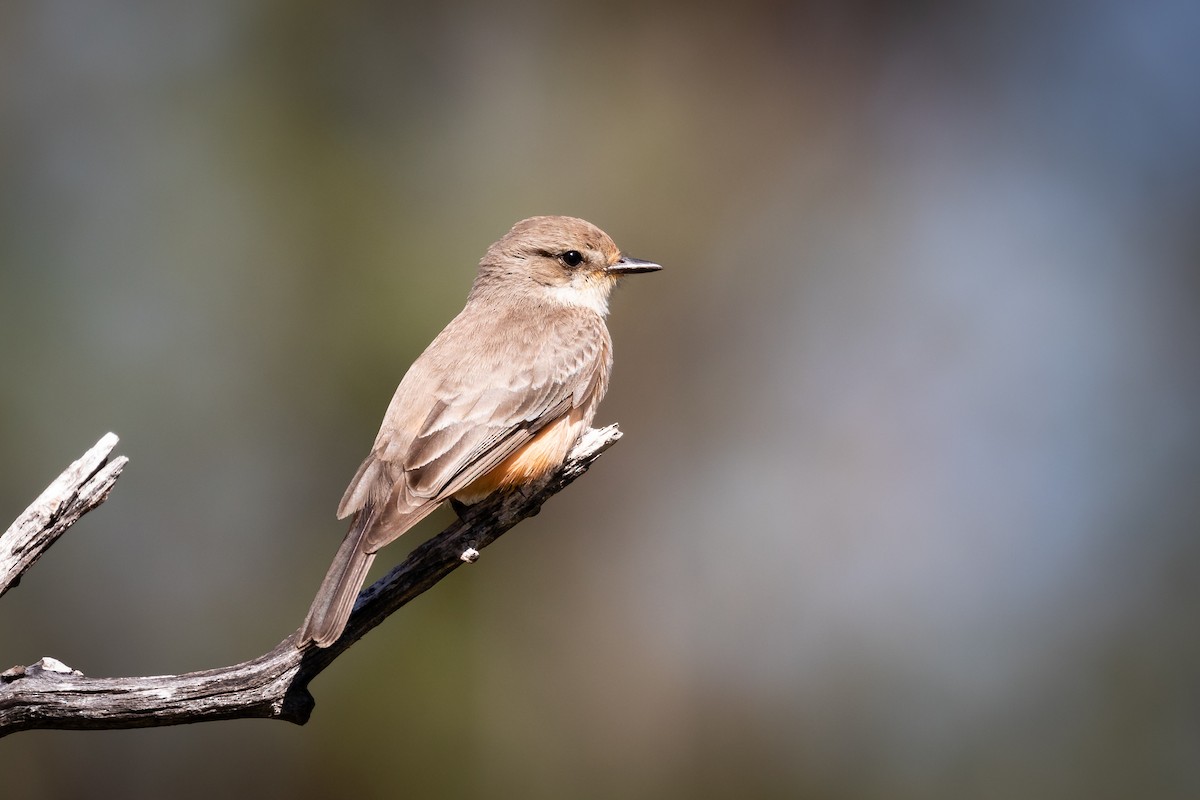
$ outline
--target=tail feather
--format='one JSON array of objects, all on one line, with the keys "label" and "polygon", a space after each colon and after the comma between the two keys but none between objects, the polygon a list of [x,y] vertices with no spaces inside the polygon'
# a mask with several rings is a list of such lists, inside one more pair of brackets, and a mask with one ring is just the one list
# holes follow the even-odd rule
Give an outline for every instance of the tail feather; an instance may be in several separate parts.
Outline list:
[{"label": "tail feather", "polygon": [[348,532],[335,556],[311,606],[303,626],[299,642],[301,646],[311,641],[319,647],[327,647],[339,638],[345,627],[359,592],[376,554],[364,552],[365,536],[371,527],[369,510],[365,509],[356,515]]}]

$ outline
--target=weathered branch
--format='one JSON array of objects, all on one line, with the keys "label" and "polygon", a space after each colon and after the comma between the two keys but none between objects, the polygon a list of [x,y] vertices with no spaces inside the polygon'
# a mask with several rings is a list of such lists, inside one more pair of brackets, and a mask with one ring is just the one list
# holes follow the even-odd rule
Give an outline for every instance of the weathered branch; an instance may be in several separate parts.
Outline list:
[{"label": "weathered branch", "polygon": [[[102,729],[144,727],[250,717],[280,719],[305,724],[315,703],[307,688],[310,681],[367,632],[413,598],[426,591],[460,565],[474,561],[480,551],[520,521],[537,513],[544,502],[585,472],[622,435],[615,425],[585,433],[560,470],[546,482],[471,507],[466,519],[459,520],[413,550],[403,563],[361,593],[343,636],[329,648],[295,647],[298,630],[260,657],[228,667],[179,675],[120,678],[90,678],[48,657],[29,667],[14,667],[0,675],[0,736],[28,729]],[[103,473],[119,473],[125,459],[119,459],[93,475],[92,484]],[[52,489],[96,452],[98,445],[54,483]],[[37,503],[53,500],[50,488]],[[0,555],[8,544],[0,538]],[[105,455],[117,441],[113,436]],[[106,494],[115,476],[107,481]]]},{"label": "weathered branch", "polygon": [[72,464],[21,514],[0,538],[0,596],[19,583],[21,577],[60,536],[84,514],[104,502],[128,460],[123,456],[108,462],[108,457],[118,442],[118,436],[109,432],[78,460]]}]

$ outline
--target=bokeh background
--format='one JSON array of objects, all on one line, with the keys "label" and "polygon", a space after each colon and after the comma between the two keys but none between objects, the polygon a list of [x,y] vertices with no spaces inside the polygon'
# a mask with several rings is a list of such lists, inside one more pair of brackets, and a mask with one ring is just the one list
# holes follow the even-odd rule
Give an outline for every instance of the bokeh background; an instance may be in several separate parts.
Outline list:
[{"label": "bokeh background", "polygon": [[[461,306],[482,250],[525,215],[566,212],[596,221],[630,254],[662,261],[668,271],[629,281],[612,302],[617,371],[599,422],[620,421],[627,437],[545,510],[361,642],[312,685],[319,706],[307,727],[251,720],[142,731],[21,733],[0,743],[3,797],[1036,798],[1200,797],[1200,8],[1186,0],[920,3],[486,3],[46,0],[0,6],[0,521],[12,520],[64,466],[111,429],[132,461],[109,502],[69,533],[0,605],[0,667],[53,655],[91,675],[157,674],[218,666],[261,654],[297,626],[344,529],[332,513],[407,365]],[[381,571],[447,518],[439,516],[379,559]]]}]

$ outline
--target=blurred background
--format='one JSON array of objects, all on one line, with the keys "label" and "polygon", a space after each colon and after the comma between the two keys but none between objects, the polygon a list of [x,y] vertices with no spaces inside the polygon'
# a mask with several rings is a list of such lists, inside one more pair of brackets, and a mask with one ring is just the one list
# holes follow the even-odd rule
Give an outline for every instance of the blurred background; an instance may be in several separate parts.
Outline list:
[{"label": "blurred background", "polygon": [[[52,655],[92,676],[161,674],[221,666],[264,653],[298,625],[345,528],[332,514],[408,364],[461,307],[483,249],[522,217],[550,212],[583,216],[606,229],[626,252],[666,264],[664,273],[630,280],[612,301],[617,370],[597,423],[620,422],[627,436],[582,479],[483,555],[375,631],[313,682],[318,707],[307,727],[248,720],[131,732],[26,732],[0,742],[5,797],[1034,798],[1196,798],[1200,780],[1200,8],[1190,2],[738,3],[721,10],[688,3],[451,3],[48,0],[0,7],[0,527],[4,527],[71,461],[111,429],[131,462],[108,503],[72,530],[0,604],[0,668]],[[384,553],[381,572],[448,518],[440,515]]]}]

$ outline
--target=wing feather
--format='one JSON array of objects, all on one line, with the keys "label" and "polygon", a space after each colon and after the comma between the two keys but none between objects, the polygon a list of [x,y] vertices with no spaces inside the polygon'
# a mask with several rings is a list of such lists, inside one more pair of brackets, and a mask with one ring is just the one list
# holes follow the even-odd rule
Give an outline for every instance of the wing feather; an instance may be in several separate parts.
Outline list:
[{"label": "wing feather", "polygon": [[[474,326],[460,323],[461,314],[411,367],[394,396],[372,453],[348,489],[341,509],[350,512],[358,501],[370,498],[386,501],[380,520],[364,537],[365,550],[373,552],[401,535],[416,519],[502,462],[550,423],[581,407],[587,426],[606,387],[611,363],[611,343],[602,319],[594,313],[549,314],[525,310],[521,322],[505,319],[482,322],[476,317]],[[455,363],[446,356],[455,353],[471,353],[468,359]],[[511,358],[513,353],[537,353],[536,357]],[[463,341],[462,331],[473,331],[472,341]],[[514,330],[525,338],[512,341]],[[488,349],[481,342],[501,343]]]}]

